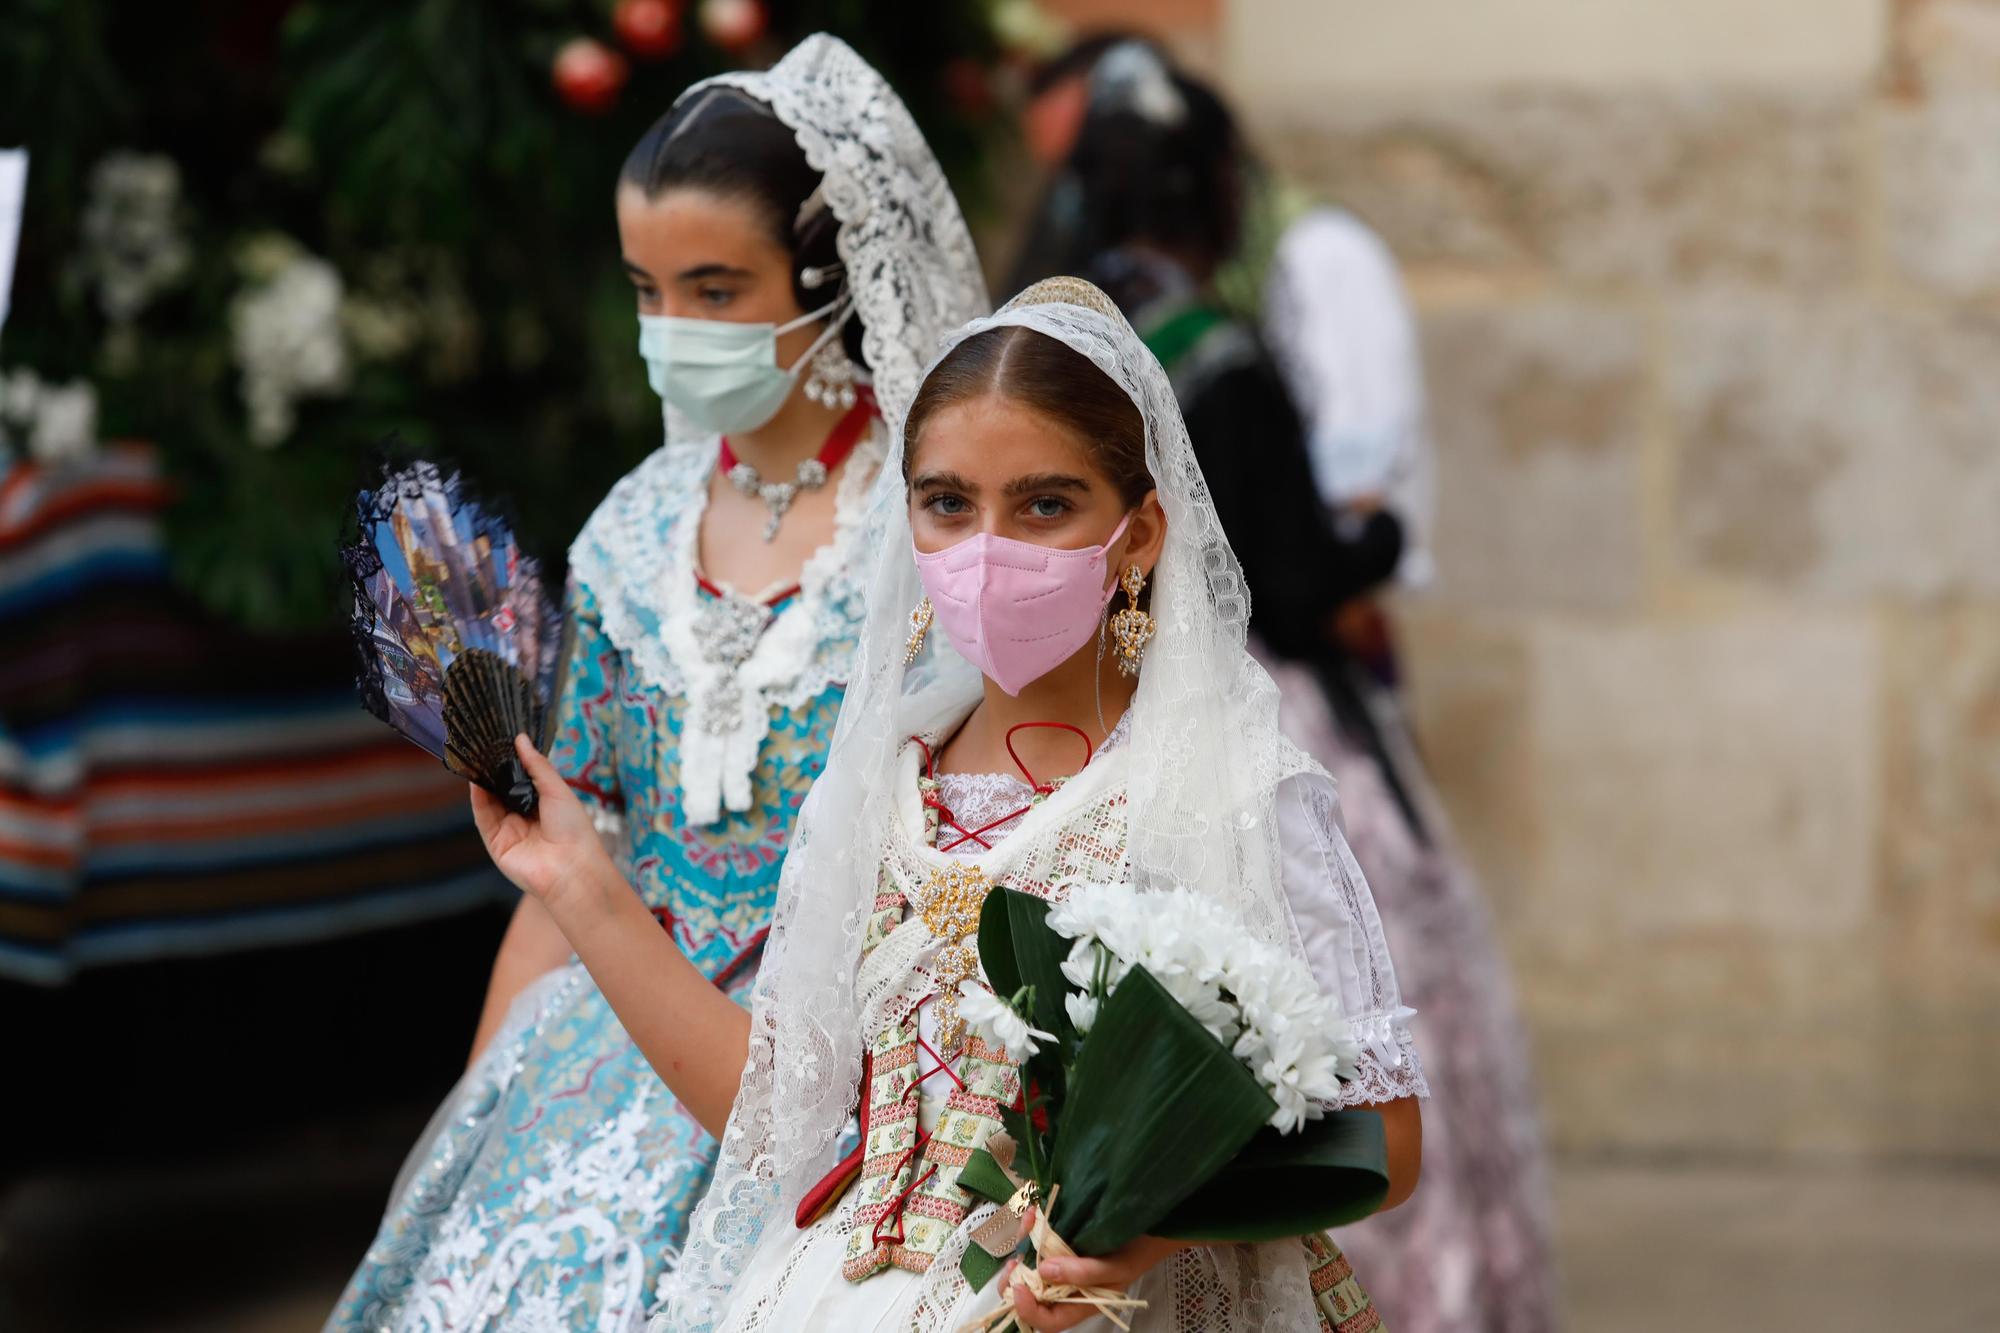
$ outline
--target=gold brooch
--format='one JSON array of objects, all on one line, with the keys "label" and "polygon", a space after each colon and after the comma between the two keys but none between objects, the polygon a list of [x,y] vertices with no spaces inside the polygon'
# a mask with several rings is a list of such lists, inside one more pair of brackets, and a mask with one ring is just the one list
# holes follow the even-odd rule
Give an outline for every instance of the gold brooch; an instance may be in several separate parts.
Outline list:
[{"label": "gold brooch", "polygon": [[966,863],[956,863],[931,871],[925,885],[921,915],[931,933],[945,943],[933,971],[939,988],[936,1005],[941,1052],[947,1060],[955,1058],[964,1045],[965,1022],[958,1016],[959,984],[978,976],[979,962],[976,937],[982,905],[994,884],[984,872]]},{"label": "gold brooch", "polygon": [[992,886],[991,880],[976,867],[963,863],[954,863],[947,867],[931,871],[925,885],[922,917],[930,931],[941,940],[952,941],[976,933],[983,903]]}]

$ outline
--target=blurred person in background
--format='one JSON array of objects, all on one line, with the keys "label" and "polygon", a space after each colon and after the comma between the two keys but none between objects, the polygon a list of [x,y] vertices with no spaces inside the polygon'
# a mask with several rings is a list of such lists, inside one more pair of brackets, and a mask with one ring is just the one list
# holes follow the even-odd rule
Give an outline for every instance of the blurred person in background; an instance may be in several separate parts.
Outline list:
[{"label": "blurred person in background", "polygon": [[1143,40],[1136,34],[1119,30],[1105,30],[1087,35],[1036,68],[1028,80],[1027,101],[1021,112],[1021,136],[1032,162],[1049,176],[1020,238],[1004,290],[1016,292],[1045,277],[1070,271],[1063,266],[1075,257],[1078,229],[1081,223],[1081,184],[1063,170],[1085,119],[1092,71],[1103,54],[1122,43]]},{"label": "blurred person in background", "polygon": [[[865,501],[887,450],[884,415],[899,413],[940,336],[987,307],[971,239],[941,170],[894,91],[842,42],[810,37],[768,72],[723,75],[690,88],[632,149],[616,187],[622,261],[637,295],[641,357],[666,406],[667,443],[616,486],[572,546],[568,601],[574,636],[552,756],[649,909],[711,984],[743,1003],[755,978],[794,817],[825,761],[863,613],[856,564],[871,547]],[[470,1066],[410,1156],[376,1237],[327,1328],[636,1327],[670,1267],[713,1168],[716,1144],[654,1074],[540,903],[523,897],[496,960]]]},{"label": "blurred person in background", "polygon": [[1084,274],[1112,295],[1168,370],[1210,489],[1253,596],[1253,627],[1283,692],[1285,727],[1335,775],[1353,852],[1377,898],[1431,1068],[1434,1097],[1425,1115],[1426,1179],[1410,1203],[1344,1234],[1389,1323],[1409,1333],[1548,1330],[1557,1324],[1543,1158],[1527,1047],[1483,898],[1457,850],[1388,690],[1395,676],[1384,621],[1366,599],[1396,579],[1429,576],[1420,533],[1428,518],[1419,367],[1407,312],[1386,250],[1346,214],[1312,213],[1276,247],[1274,349],[1228,304],[1220,285],[1261,290],[1260,242],[1245,255],[1246,226],[1282,212],[1253,166],[1230,112],[1213,91],[1172,67],[1154,44],[1125,40],[1095,52],[1073,145],[1046,200],[1059,214],[1032,223],[1022,264]]}]

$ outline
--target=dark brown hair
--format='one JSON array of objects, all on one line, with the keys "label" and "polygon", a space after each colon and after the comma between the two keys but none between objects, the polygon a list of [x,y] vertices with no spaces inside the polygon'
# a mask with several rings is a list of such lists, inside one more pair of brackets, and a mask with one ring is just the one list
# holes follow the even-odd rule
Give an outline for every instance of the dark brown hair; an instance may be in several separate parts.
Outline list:
[{"label": "dark brown hair", "polygon": [[943,407],[995,393],[1061,422],[1083,439],[1092,461],[1110,481],[1128,507],[1138,505],[1156,486],[1147,466],[1144,418],[1128,394],[1097,365],[1059,340],[1017,324],[985,330],[966,338],[941,360],[922,384],[908,413],[905,430],[904,479],[908,482],[914,448],[930,416]]}]

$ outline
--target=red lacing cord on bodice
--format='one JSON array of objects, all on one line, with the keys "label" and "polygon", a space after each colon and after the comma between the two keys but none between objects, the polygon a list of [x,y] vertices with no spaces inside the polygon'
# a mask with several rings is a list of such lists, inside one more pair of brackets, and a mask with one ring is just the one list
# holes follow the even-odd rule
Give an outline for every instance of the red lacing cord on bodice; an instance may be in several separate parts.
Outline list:
[{"label": "red lacing cord on bodice", "polygon": [[[941,827],[948,827],[959,836],[946,845],[941,835],[937,850],[949,853],[971,841],[988,851],[993,845],[983,836],[1023,815],[1033,808],[1033,801],[975,829],[967,829],[937,795],[934,787],[938,780],[935,755],[921,737],[912,737],[923,753],[926,774],[932,786],[921,793],[923,807],[938,812]],[[1003,740],[1008,753],[1037,797],[1046,797],[1056,790],[1056,784],[1039,782],[1014,748],[1013,738],[1016,732],[1030,728],[1061,729],[1075,734],[1086,746],[1086,767],[1094,756],[1094,746],[1086,732],[1071,724],[1054,721],[1028,721],[1010,727]]]},{"label": "red lacing cord on bodice", "polygon": [[[891,1200],[871,1231],[871,1246],[892,1241],[901,1245],[904,1240],[903,1218],[908,1201],[936,1172],[937,1165],[932,1164]],[[936,1062],[934,1068],[914,1081],[904,1096],[921,1099],[921,1084],[939,1072],[946,1074],[961,1091],[967,1086],[964,1081],[922,1035],[919,1011],[935,997],[927,996],[912,1009],[910,1018],[918,1023],[916,1039],[920,1047]],[[933,1135],[919,1126],[914,1142],[897,1159],[890,1172],[892,1176],[924,1150]],[[893,1224],[895,1230],[892,1236],[887,1229]]]},{"label": "red lacing cord on bodice", "polygon": [[[960,835],[947,845],[940,836],[938,850],[946,853],[973,841],[986,850],[993,845],[983,836],[1033,809],[1033,801],[976,829],[966,829],[934,791],[937,779],[935,754],[921,736],[912,738],[923,754],[925,776],[931,780],[921,797],[923,806],[938,813],[941,828],[947,826]],[[935,1162],[893,1198],[871,1230],[871,1245],[904,1242],[904,1215],[909,1200],[937,1171]],[[1010,727],[1004,739],[1006,750],[1038,798],[1048,796],[1057,789],[1055,783],[1038,781],[1013,746],[1014,733],[1034,726],[1065,730],[1077,735],[1086,745],[1086,767],[1094,756],[1094,746],[1086,732],[1072,724],[1050,721],[1029,721]],[[967,1084],[922,1035],[920,1012],[936,996],[926,996],[911,1010],[911,1019],[918,1024],[916,1039],[921,1048],[936,1062],[936,1067],[913,1082],[905,1096],[921,1098],[921,1083],[942,1070],[962,1090]],[[912,1145],[899,1155],[889,1174],[893,1175],[922,1153],[932,1136],[920,1127]]]}]

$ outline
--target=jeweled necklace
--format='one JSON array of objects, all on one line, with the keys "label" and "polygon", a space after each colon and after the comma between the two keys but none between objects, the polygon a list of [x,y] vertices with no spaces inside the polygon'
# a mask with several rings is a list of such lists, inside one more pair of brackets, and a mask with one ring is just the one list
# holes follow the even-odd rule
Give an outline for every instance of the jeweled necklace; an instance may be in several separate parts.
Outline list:
[{"label": "jeweled necklace", "polygon": [[766,482],[754,466],[739,459],[726,436],[721,438],[718,466],[728,481],[744,494],[761,497],[769,513],[762,536],[766,542],[774,541],[782,520],[800,492],[824,488],[830,476],[862,438],[874,410],[872,397],[863,393],[833,427],[817,455],[798,463],[794,481]]}]

